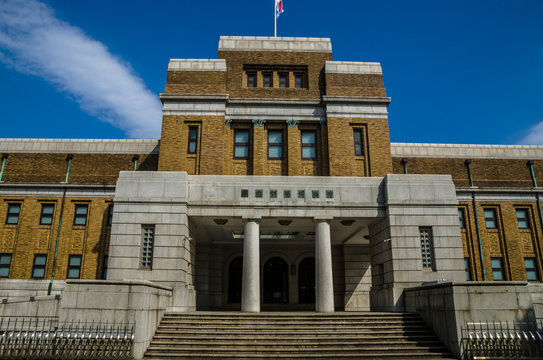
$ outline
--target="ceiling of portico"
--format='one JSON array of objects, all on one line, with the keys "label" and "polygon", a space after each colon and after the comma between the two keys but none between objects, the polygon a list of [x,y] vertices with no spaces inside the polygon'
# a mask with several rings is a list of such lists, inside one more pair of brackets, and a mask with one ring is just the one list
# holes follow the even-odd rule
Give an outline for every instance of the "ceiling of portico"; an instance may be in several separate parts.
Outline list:
[{"label": "ceiling of portico", "polygon": [[[306,244],[313,243],[315,239],[315,224],[312,218],[264,218],[260,220],[261,243],[268,244],[278,243],[285,244]],[[225,244],[243,244],[243,232],[245,220],[240,218],[191,217],[191,222],[195,228],[197,242]],[[332,219],[330,223],[331,236],[332,244],[336,245],[343,244],[369,244],[369,240],[366,238],[368,234],[368,225],[375,221],[375,219]],[[226,219],[226,224],[217,224],[216,221],[223,223]]]}]

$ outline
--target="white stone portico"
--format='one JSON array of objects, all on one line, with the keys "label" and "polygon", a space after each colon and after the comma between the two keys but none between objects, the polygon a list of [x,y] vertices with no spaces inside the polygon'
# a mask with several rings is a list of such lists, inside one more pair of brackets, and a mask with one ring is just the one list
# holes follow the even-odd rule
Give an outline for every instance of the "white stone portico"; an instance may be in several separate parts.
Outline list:
[{"label": "white stone portico", "polygon": [[[116,188],[108,279],[114,280],[131,279],[151,280],[173,288],[173,310],[237,308],[250,312],[258,312],[261,308],[308,309],[324,312],[338,310],[404,310],[403,289],[430,281],[447,280],[458,281],[464,278],[462,248],[458,224],[456,192],[450,176],[389,175],[384,178],[320,177],[214,176],[191,176],[181,172],[121,172]],[[144,225],[155,225],[154,253],[152,270],[140,268],[141,230]],[[434,269],[422,269],[420,227],[431,227],[434,245]],[[307,296],[307,276],[313,277],[314,305],[302,303]],[[302,269],[303,259],[314,259],[314,272]],[[241,279],[237,278],[237,268],[234,264],[236,259],[242,259]],[[241,282],[241,299],[236,299],[236,278]]]}]

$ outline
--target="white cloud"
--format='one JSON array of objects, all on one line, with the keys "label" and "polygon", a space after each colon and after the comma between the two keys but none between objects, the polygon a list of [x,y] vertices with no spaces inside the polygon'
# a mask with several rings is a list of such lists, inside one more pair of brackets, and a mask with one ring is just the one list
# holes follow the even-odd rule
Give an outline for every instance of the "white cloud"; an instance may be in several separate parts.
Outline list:
[{"label": "white cloud", "polygon": [[519,141],[519,144],[532,145],[543,145],[543,121],[542,121],[528,130],[526,135]]},{"label": "white cloud", "polygon": [[77,101],[83,110],[125,131],[128,136],[137,138],[160,137],[161,103],[157,96],[150,92],[142,81],[132,70],[130,66],[109,52],[105,45],[87,36],[82,30],[56,18],[52,9],[46,5],[35,0],[0,0],[0,62],[21,72],[41,77],[52,83],[60,90],[67,93]]}]

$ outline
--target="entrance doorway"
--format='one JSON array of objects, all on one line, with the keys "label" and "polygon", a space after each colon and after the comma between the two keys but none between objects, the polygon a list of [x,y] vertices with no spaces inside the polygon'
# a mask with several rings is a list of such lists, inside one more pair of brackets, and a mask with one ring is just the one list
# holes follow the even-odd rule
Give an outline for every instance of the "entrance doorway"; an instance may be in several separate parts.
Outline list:
[{"label": "entrance doorway", "polygon": [[237,257],[230,263],[228,275],[228,303],[241,303],[242,289],[242,281],[243,261],[243,257]]},{"label": "entrance doorway", "polygon": [[315,259],[312,257],[304,258],[304,259],[299,263],[298,272],[298,294],[299,304],[315,304]]},{"label": "entrance doorway", "polygon": [[288,303],[288,265],[284,260],[278,257],[272,257],[264,264],[263,283],[263,303],[283,304]]}]

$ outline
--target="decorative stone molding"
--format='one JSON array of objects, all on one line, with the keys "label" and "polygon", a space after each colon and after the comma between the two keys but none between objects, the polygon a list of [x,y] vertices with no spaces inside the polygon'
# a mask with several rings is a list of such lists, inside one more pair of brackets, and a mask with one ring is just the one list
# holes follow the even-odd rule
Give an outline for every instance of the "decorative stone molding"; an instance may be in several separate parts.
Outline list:
[{"label": "decorative stone molding", "polygon": [[261,119],[253,119],[252,121],[254,126],[257,127],[263,127],[265,125],[266,121],[267,120]]},{"label": "decorative stone molding", "polygon": [[287,126],[290,127],[297,127],[299,123],[299,120],[286,120]]}]

